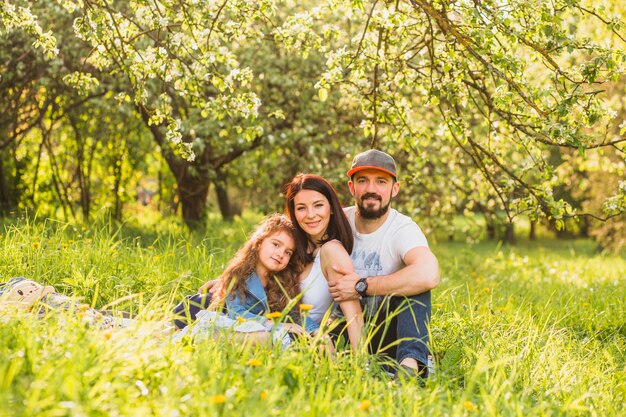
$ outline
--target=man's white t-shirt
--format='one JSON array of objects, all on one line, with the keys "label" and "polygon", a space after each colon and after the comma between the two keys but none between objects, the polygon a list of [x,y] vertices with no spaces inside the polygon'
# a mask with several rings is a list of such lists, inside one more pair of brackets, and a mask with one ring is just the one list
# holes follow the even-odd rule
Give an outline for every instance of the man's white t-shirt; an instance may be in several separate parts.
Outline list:
[{"label": "man's white t-shirt", "polygon": [[[357,232],[355,226],[355,206],[343,208],[350,223],[354,237],[354,245],[351,257],[356,273],[362,277],[386,275],[393,273],[404,267],[403,257],[408,251],[416,247],[428,247],[427,239],[417,224],[407,216],[400,213],[394,209],[390,209],[390,213],[384,224],[372,233],[366,234]],[[375,307],[379,300],[369,300],[370,307]],[[371,299],[376,297],[367,297]]]},{"label": "man's white t-shirt", "polygon": [[355,206],[343,209],[350,223],[355,238],[353,250],[351,256],[356,273],[363,277],[385,275],[395,272],[405,266],[402,259],[407,252],[415,247],[428,246],[427,240],[420,228],[414,221],[394,209],[390,209],[390,213],[384,224],[372,233],[367,234],[357,233],[355,226]]}]

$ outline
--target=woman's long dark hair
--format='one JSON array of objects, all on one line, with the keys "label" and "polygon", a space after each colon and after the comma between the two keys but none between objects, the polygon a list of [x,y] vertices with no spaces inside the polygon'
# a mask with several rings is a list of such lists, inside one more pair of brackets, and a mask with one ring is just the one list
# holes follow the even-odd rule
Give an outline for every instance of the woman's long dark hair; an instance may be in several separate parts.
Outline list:
[{"label": "woman's long dark hair", "polygon": [[[340,241],[348,253],[352,252],[354,239],[349,222],[344,212],[335,190],[330,183],[319,175],[302,173],[297,175],[285,186],[286,202],[286,211],[290,217],[295,229],[296,252],[304,264],[312,262],[314,258],[311,248],[331,240],[336,239]],[[325,234],[322,240],[318,242],[313,242],[298,223],[295,214],[295,196],[302,190],[311,190],[319,192],[326,197],[329,203],[331,211],[331,217]]]}]

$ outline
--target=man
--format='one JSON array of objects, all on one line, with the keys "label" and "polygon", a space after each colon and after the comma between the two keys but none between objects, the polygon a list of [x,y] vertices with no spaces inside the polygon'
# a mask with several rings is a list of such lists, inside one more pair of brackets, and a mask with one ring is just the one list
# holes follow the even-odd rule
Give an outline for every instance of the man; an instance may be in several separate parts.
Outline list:
[{"label": "man", "polygon": [[431,290],[440,283],[438,261],[430,250],[426,239],[420,228],[411,219],[391,208],[391,202],[400,190],[395,161],[389,154],[376,150],[370,150],[356,155],[347,174],[350,178],[348,184],[356,206],[347,207],[345,211],[354,232],[355,242],[351,257],[354,264],[355,273],[348,274],[335,267],[344,277],[329,282],[330,292],[336,301],[362,298],[366,317],[375,322],[376,333],[369,346],[371,351],[394,356],[404,372],[426,378],[428,374],[429,340],[427,326],[431,312]]}]

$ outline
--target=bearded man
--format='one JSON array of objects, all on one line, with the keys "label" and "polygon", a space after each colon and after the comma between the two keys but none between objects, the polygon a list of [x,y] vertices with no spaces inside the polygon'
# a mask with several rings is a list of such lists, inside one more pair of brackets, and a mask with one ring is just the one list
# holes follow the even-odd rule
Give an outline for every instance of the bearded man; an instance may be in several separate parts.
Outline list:
[{"label": "bearded man", "polygon": [[429,248],[426,238],[417,224],[408,217],[391,208],[392,201],[400,191],[395,160],[386,153],[372,149],[356,155],[347,174],[350,178],[348,184],[356,206],[344,208],[355,237],[354,248],[351,255],[355,272],[349,275],[335,267],[344,277],[329,283],[330,292],[336,302],[361,298],[366,318],[374,325],[375,333],[369,345],[371,352],[391,356],[399,363],[398,375],[415,375],[424,379],[428,377],[430,359],[428,324],[431,313],[431,290],[438,286],[440,281],[438,261]]}]

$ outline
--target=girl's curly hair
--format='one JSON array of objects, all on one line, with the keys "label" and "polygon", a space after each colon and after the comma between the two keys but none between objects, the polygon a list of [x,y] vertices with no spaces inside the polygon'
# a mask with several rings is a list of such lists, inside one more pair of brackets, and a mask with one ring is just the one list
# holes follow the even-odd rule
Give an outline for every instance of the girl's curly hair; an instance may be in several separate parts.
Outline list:
[{"label": "girl's curly hair", "polygon": [[[295,240],[295,231],[290,219],[286,215],[277,213],[272,215],[260,224],[249,239],[237,252],[220,277],[219,289],[215,302],[217,304],[222,304],[227,295],[237,291],[240,297],[245,298],[246,279],[255,271],[259,257],[259,250],[262,243],[265,239],[279,232],[285,232]],[[281,271],[274,273],[269,273],[267,277],[267,285],[265,289],[270,311],[283,311],[292,299],[298,296],[300,292],[299,274],[300,268],[295,253],[291,257],[286,267]]]}]

